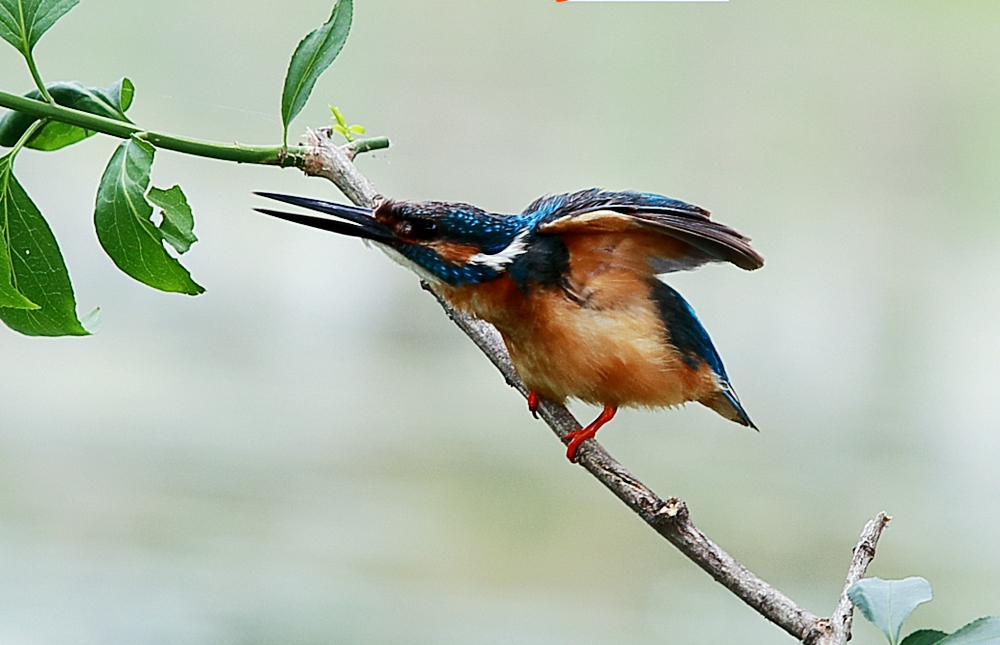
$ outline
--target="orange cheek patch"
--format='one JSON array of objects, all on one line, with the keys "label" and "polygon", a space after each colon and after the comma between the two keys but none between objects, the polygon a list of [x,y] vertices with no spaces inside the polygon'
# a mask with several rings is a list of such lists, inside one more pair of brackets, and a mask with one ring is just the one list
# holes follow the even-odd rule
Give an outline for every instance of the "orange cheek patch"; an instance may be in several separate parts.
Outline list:
[{"label": "orange cheek patch", "polygon": [[480,251],[477,247],[447,242],[433,242],[427,246],[436,252],[441,258],[458,266],[465,266],[471,258]]}]

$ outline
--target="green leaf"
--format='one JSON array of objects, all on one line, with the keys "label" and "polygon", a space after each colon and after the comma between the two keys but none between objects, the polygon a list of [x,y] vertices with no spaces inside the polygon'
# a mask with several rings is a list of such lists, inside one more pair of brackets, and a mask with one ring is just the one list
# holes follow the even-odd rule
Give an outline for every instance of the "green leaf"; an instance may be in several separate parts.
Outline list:
[{"label": "green leaf", "polygon": [[117,99],[117,105],[118,109],[122,115],[128,110],[132,103],[135,91],[134,85],[128,77],[123,77],[118,81],[107,89],[109,95]]},{"label": "green leaf", "polygon": [[[26,335],[43,336],[88,335],[87,331],[77,317],[75,297],[67,270],[57,243],[46,221],[12,173],[12,155],[0,158],[0,285],[0,317],[9,327]],[[10,304],[8,287],[13,287],[20,301]]]},{"label": "green leaf", "polygon": [[847,591],[848,597],[866,618],[885,633],[891,645],[897,645],[899,632],[902,624],[918,605],[932,600],[933,596],[930,584],[926,579],[919,577],[911,577],[901,580],[884,580],[877,578],[863,579],[853,584]]},{"label": "green leaf", "polygon": [[1000,645],[1000,617],[989,616],[971,622],[945,638],[937,642],[937,645]]},{"label": "green leaf", "polygon": [[290,123],[301,111],[308,99],[318,78],[333,61],[344,46],[350,29],[353,9],[352,0],[338,0],[333,9],[330,19],[320,27],[309,34],[300,42],[292,56],[286,76],[282,96],[281,112],[284,130],[284,138],[287,142],[287,133]]},{"label": "green leaf", "polygon": [[100,182],[95,210],[95,225],[100,243],[117,266],[124,272],[137,280],[157,289],[194,295],[201,294],[205,290],[192,280],[188,271],[174,258],[169,255],[163,245],[164,234],[152,221],[153,208],[145,197],[155,150],[150,144],[133,136],[121,144],[113,155]]},{"label": "green leaf", "polygon": [[915,631],[904,638],[900,645],[935,645],[949,634],[936,630],[925,629]]},{"label": "green leaf", "polygon": [[41,36],[63,15],[75,6],[80,0],[0,0],[0,36],[24,54],[30,52]]},{"label": "green leaf", "polygon": [[346,119],[343,116],[341,112],[338,108],[334,106],[330,106],[331,111],[337,124],[342,127],[347,127]]},{"label": "green leaf", "polygon": [[40,309],[38,305],[27,298],[16,286],[16,277],[13,271],[14,259],[7,242],[8,236],[9,222],[11,215],[20,205],[17,199],[22,191],[14,188],[20,188],[11,174],[11,154],[0,159],[0,223],[0,307],[9,307],[23,309]]},{"label": "green leaf", "polygon": [[181,188],[177,184],[166,191],[155,187],[150,189],[146,199],[162,209],[163,220],[160,226],[160,231],[164,239],[181,254],[185,253],[197,239],[193,232],[194,223],[192,211]]},{"label": "green leaf", "polygon": [[53,151],[91,137],[96,132],[59,122],[49,122],[27,143],[25,147],[46,151]]},{"label": "green leaf", "polygon": [[359,125],[353,125],[348,129],[353,133],[359,134],[363,134],[365,133],[365,129],[363,126]]},{"label": "green leaf", "polygon": [[[88,87],[76,81],[49,83],[46,88],[57,104],[101,116],[127,122],[129,121],[124,113],[131,104],[135,88],[129,79],[122,78],[107,88]],[[95,132],[59,122],[49,122],[28,142],[27,147],[49,151],[61,148],[91,136]],[[13,111],[7,113],[0,121],[0,146],[12,147],[38,118],[25,113]],[[37,89],[24,95],[28,98],[41,101],[42,97]]]}]

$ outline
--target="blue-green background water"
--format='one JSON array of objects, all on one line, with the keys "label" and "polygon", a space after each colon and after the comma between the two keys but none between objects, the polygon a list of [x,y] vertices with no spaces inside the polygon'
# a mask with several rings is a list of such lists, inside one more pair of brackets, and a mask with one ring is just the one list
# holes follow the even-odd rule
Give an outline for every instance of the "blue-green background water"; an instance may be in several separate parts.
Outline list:
[{"label": "blue-green background water", "polygon": [[[768,264],[755,274],[722,265],[671,278],[708,326],[759,435],[701,409],[624,413],[602,433],[601,443],[660,494],[684,497],[698,525],[752,569],[819,615],[832,610],[860,527],[880,509],[895,516],[869,573],[885,577],[926,576],[939,597],[913,615],[912,624],[951,630],[980,615],[1000,613],[1000,98],[1000,3],[752,1],[721,3],[596,3],[357,0],[353,35],[292,130],[329,123],[329,103],[395,145],[358,163],[383,193],[397,198],[462,200],[496,211],[517,211],[540,194],[598,186],[659,192],[696,203],[755,239]],[[96,137],[59,153],[22,153],[16,173],[53,225],[74,279],[81,312],[102,306],[103,330],[87,339],[31,339],[0,331],[0,644],[287,643],[407,644],[772,643],[792,642],[655,536],[587,474],[565,462],[560,444],[406,272],[361,244],[254,215],[252,190],[286,191],[337,199],[333,185],[286,171],[158,154],[153,183],[183,185],[195,210],[199,242],[184,261],[208,292],[198,299],[157,293],[121,275],[99,249],[90,220],[97,182],[116,142]],[[301,37],[328,17],[330,1],[237,0],[155,3],[85,0],[45,35],[35,52],[45,78],[106,85],[127,74],[138,87],[131,118],[153,129],[216,140],[266,143],[280,141],[279,96],[288,57]],[[0,50],[2,89],[27,92],[31,79],[10,47]],[[880,633],[862,624],[854,642],[880,643]]]}]

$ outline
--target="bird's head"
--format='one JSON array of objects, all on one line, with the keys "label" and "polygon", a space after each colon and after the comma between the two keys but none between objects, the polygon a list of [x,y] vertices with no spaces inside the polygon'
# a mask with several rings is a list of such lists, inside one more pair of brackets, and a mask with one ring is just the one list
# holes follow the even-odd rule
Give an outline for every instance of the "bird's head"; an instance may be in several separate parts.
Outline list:
[{"label": "bird's head", "polygon": [[261,196],[325,213],[335,219],[256,208],[260,212],[305,225],[372,241],[426,279],[439,281],[455,286],[485,282],[501,276],[510,264],[526,252],[533,236],[532,229],[533,217],[493,214],[468,204],[444,202],[411,202],[382,200],[374,210],[306,198],[272,193],[256,193]]}]

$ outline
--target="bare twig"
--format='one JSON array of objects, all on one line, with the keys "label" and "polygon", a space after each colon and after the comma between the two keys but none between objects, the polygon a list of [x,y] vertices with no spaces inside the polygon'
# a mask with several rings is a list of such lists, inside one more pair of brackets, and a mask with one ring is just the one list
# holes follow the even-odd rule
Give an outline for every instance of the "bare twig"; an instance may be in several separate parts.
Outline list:
[{"label": "bare twig", "polygon": [[[851,606],[844,593],[832,618],[820,618],[806,610],[750,571],[712,541],[691,522],[686,504],[678,498],[662,499],[613,458],[593,439],[582,444],[577,454],[579,464],[591,473],[656,531],[696,564],[767,619],[807,645],[843,645],[850,630]],[[329,129],[308,131],[305,170],[307,174],[324,177],[335,183],[350,200],[360,206],[373,207],[380,195],[352,163],[353,152],[331,142]],[[425,284],[424,288],[434,295],[451,320],[476,344],[498,369],[510,385],[526,396],[528,391],[515,372],[502,338],[492,325],[455,309]],[[876,542],[889,517],[882,513],[867,525],[855,552],[845,588],[861,577],[874,555]],[[565,406],[542,399],[538,412],[559,438],[581,427]],[[843,640],[827,640],[843,636]]]},{"label": "bare twig", "polygon": [[845,645],[851,636],[853,605],[847,595],[848,589],[856,582],[861,579],[875,555],[877,544],[883,530],[891,519],[885,512],[881,512],[867,523],[853,552],[852,560],[839,601],[832,615],[820,627],[825,633],[815,641],[815,645]]}]

